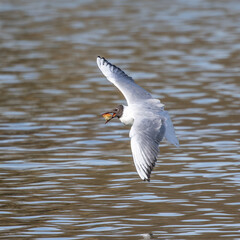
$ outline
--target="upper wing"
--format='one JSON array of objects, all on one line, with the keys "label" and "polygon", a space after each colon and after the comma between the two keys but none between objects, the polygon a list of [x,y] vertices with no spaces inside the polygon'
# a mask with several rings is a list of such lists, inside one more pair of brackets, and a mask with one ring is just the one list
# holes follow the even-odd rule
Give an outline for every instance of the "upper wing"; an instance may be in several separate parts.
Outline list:
[{"label": "upper wing", "polygon": [[150,99],[152,98],[151,94],[141,87],[135,83],[133,79],[123,72],[121,69],[110,63],[104,58],[98,56],[97,59],[97,63],[99,68],[102,72],[105,77],[111,82],[121,91],[128,103],[128,105],[132,103],[135,103],[143,100]]},{"label": "upper wing", "polygon": [[132,127],[130,132],[131,142],[131,147],[135,166],[138,173],[142,180],[150,181],[150,175],[153,168],[157,160],[157,156],[159,152],[159,144],[162,139],[164,135],[165,129],[164,125],[162,123],[161,119],[153,119],[145,118],[143,119],[135,119]]},{"label": "upper wing", "polygon": [[162,111],[161,115],[163,115],[165,120],[164,121],[163,123],[165,127],[165,137],[167,140],[169,142],[177,147],[179,147],[179,142],[176,136],[172,121],[171,120],[171,119],[167,111]]}]

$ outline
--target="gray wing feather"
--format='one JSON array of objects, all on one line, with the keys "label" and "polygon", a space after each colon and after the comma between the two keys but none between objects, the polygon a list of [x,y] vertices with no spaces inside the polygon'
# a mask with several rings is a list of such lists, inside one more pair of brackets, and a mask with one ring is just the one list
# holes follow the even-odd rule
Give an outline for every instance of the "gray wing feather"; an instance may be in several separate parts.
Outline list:
[{"label": "gray wing feather", "polygon": [[105,77],[111,82],[121,91],[125,98],[128,103],[128,105],[134,103],[146,100],[147,99],[152,99],[152,98],[151,94],[141,87],[134,82],[135,81],[119,68],[109,62],[104,58],[100,57],[97,57],[97,63],[99,68],[102,72]]},{"label": "gray wing feather", "polygon": [[176,136],[172,121],[171,120],[171,119],[167,111],[162,111],[161,115],[164,116],[164,120],[165,119],[163,123],[165,127],[165,136],[166,140],[177,147],[179,147],[179,142]]},{"label": "gray wing feather", "polygon": [[146,180],[149,181],[151,172],[157,160],[157,156],[159,152],[159,144],[162,139],[164,135],[165,130],[163,125],[161,119],[150,119],[147,118],[139,120],[135,119],[132,127],[130,132],[131,142],[131,147],[135,166],[138,173],[142,180]]}]

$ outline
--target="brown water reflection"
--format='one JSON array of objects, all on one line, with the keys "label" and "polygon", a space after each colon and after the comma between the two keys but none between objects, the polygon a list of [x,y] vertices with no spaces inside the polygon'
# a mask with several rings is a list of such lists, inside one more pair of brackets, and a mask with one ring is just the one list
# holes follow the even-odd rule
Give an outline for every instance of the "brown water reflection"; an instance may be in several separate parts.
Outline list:
[{"label": "brown water reflection", "polygon": [[[142,239],[141,234],[153,233],[153,239],[240,239],[240,222],[239,125],[239,40],[240,4],[237,0],[223,1],[127,1],[32,1],[4,1],[0,2],[0,55],[2,60],[0,70],[0,109],[1,113],[0,122],[0,197],[0,239]],[[160,148],[161,154],[150,183],[141,182],[134,168],[128,138],[128,129],[116,121],[106,126],[99,114],[123,101],[121,94],[100,74],[95,61],[97,55],[102,55],[123,68],[143,86],[164,102],[174,121],[181,148],[177,149],[163,142]]]}]

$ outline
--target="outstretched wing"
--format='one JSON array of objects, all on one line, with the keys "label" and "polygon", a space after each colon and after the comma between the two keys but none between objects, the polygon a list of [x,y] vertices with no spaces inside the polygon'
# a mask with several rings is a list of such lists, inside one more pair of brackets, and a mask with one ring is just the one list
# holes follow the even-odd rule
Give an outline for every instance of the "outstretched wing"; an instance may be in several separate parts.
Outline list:
[{"label": "outstretched wing", "polygon": [[131,147],[135,166],[138,173],[142,180],[150,181],[150,175],[153,168],[157,160],[157,156],[159,152],[159,144],[162,139],[164,135],[165,129],[164,125],[162,125],[162,120],[157,118],[153,119],[145,118],[140,120],[136,119],[135,120],[130,132],[131,143]]},{"label": "outstretched wing", "polygon": [[143,101],[147,99],[152,99],[152,98],[151,94],[141,87],[135,83],[133,79],[126,74],[119,68],[109,62],[104,58],[100,57],[97,57],[97,63],[99,68],[102,72],[105,77],[111,82],[121,91],[125,98],[128,104],[132,104],[138,102]]}]

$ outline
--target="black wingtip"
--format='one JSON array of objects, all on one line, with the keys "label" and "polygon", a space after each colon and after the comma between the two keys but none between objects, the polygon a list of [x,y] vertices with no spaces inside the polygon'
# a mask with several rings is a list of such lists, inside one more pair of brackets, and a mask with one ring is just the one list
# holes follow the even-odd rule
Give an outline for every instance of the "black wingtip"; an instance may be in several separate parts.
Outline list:
[{"label": "black wingtip", "polygon": [[[96,58],[99,58],[104,61],[102,62],[105,63],[110,64],[104,57],[99,56]],[[111,65],[112,65],[113,64],[111,64]]]},{"label": "black wingtip", "polygon": [[105,60],[107,60],[103,57],[99,56],[96,58],[99,58]]}]

